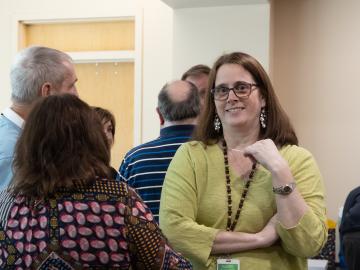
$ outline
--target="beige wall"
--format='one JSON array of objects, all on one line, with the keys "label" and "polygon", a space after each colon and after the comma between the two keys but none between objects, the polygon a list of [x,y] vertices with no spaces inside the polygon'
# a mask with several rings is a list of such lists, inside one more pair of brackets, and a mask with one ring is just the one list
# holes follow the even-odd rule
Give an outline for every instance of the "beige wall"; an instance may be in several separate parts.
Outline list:
[{"label": "beige wall", "polygon": [[307,148],[315,155],[323,175],[327,194],[328,216],[336,220],[338,215],[338,208],[342,205],[349,191],[360,184],[360,176],[358,172],[360,165],[360,127],[359,122],[360,108],[359,104],[360,98],[360,18],[359,14],[360,6],[360,1],[356,0],[341,1],[337,0],[273,0],[271,7],[272,20],[271,31],[271,72],[275,87],[286,110],[290,116],[299,136],[301,145]]}]

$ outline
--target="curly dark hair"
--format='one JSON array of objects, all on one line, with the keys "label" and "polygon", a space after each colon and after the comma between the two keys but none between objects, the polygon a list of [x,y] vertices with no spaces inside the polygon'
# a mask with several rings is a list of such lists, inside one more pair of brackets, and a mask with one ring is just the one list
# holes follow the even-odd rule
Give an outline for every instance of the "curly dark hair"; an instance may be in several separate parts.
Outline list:
[{"label": "curly dark hair", "polygon": [[101,121],[95,111],[87,104],[73,95],[65,94],[63,95],[55,95],[40,99],[35,105],[26,121],[23,131],[16,145],[14,164],[14,177],[10,185],[10,190],[13,195],[24,195],[31,198],[42,199],[52,194],[60,187],[73,187],[79,181],[86,184],[91,182],[98,177],[111,178],[111,170],[109,166],[110,156],[110,151]]}]

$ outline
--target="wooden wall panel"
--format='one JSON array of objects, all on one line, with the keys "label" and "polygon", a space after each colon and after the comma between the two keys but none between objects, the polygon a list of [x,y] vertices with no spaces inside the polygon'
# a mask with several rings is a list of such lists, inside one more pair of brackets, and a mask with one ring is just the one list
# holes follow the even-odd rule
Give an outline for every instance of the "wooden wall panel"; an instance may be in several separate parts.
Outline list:
[{"label": "wooden wall panel", "polygon": [[26,42],[25,46],[34,45],[41,45],[58,49],[64,51],[88,51],[111,50],[134,50],[134,21],[128,20],[121,21],[89,22],[56,23],[42,24],[25,24]]},{"label": "wooden wall panel", "polygon": [[93,106],[97,106],[105,108],[109,110],[114,114],[116,121],[115,143],[112,149],[112,164],[115,169],[118,169],[124,155],[133,146],[133,126],[134,110],[133,106],[134,102],[134,71],[133,63],[101,63],[97,64],[76,64],[76,72],[79,80],[77,84],[78,91],[81,99]]}]

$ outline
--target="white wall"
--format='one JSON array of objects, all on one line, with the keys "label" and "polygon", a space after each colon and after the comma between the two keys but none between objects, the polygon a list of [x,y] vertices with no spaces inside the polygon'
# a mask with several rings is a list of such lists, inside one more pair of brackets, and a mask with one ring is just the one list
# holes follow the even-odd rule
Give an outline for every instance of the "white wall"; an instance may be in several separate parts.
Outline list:
[{"label": "white wall", "polygon": [[160,124],[156,111],[158,93],[164,84],[168,81],[172,80],[172,47],[173,41],[172,37],[173,25],[173,10],[165,4],[159,0],[144,0],[144,23],[143,27],[144,31],[143,36],[143,89],[142,136],[142,143],[153,139],[159,136]]},{"label": "white wall", "polygon": [[229,6],[221,7],[189,8],[174,10],[174,29],[173,34],[174,38],[173,49],[173,65],[174,77],[180,78],[182,73],[195,64],[206,64],[211,67],[214,62],[221,54],[236,51],[242,51],[250,54],[256,58],[261,62],[265,69],[268,69],[269,63],[269,35],[270,5],[267,3],[263,4]]}]

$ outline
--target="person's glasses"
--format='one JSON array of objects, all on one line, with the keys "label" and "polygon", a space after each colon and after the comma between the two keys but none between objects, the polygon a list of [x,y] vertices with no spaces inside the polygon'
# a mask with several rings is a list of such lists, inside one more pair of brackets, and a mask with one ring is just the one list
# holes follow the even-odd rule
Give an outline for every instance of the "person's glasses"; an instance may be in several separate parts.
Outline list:
[{"label": "person's glasses", "polygon": [[249,97],[253,88],[258,86],[257,84],[240,81],[235,83],[235,85],[231,88],[227,87],[223,85],[216,86],[215,88],[211,89],[211,92],[215,100],[224,100],[228,99],[229,94],[231,90],[233,91],[235,95],[239,98],[245,99]]}]

